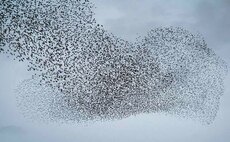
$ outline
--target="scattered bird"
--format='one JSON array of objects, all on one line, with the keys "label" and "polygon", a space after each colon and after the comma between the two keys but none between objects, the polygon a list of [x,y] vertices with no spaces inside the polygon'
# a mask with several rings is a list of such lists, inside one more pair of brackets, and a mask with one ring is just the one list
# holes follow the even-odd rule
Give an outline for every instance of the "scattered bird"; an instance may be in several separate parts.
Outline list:
[{"label": "scattered bird", "polygon": [[[196,118],[206,123],[211,123],[214,119],[218,110],[219,98],[223,93],[223,80],[227,71],[225,63],[208,47],[203,38],[199,35],[195,35],[184,29],[177,27],[158,28],[150,31],[141,41],[133,43],[124,40],[105,30],[102,25],[96,23],[92,9],[94,4],[87,0],[14,0],[1,0],[0,17],[1,30],[0,39],[0,52],[13,56],[19,61],[28,63],[28,71],[34,71],[33,79],[39,81],[39,84],[32,81],[24,82],[21,87],[21,93],[29,96],[36,93],[27,94],[31,88],[35,89],[45,85],[53,89],[53,91],[40,91],[40,93],[45,93],[52,96],[56,103],[55,108],[48,106],[45,110],[51,111],[48,116],[54,119],[73,120],[79,121],[96,120],[107,120],[120,119],[142,113],[147,113],[166,112],[166,113]],[[64,95],[61,99],[52,93],[56,91]],[[28,110],[35,107],[27,106]],[[30,105],[36,105],[36,103],[30,102]],[[44,100],[38,96],[38,100]]]}]

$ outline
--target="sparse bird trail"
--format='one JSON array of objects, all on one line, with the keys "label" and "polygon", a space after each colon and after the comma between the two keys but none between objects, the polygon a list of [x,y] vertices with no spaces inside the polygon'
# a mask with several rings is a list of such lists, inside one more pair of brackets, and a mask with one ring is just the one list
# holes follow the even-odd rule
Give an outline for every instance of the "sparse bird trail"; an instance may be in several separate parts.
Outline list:
[{"label": "sparse bird trail", "polygon": [[19,104],[25,115],[35,119],[58,121],[72,121],[81,122],[99,120],[109,120],[120,119],[142,113],[152,113],[163,112],[199,120],[205,123],[211,123],[214,119],[218,110],[220,96],[223,94],[223,83],[227,70],[226,64],[208,47],[203,38],[199,35],[195,35],[184,29],[176,27],[159,28],[152,30],[140,41],[133,43],[119,38],[103,29],[102,25],[98,25],[94,17],[93,8],[93,4],[87,0],[1,0],[0,15],[0,53],[12,55],[15,59],[28,63],[28,70],[34,72],[34,77],[21,83],[17,89]]}]

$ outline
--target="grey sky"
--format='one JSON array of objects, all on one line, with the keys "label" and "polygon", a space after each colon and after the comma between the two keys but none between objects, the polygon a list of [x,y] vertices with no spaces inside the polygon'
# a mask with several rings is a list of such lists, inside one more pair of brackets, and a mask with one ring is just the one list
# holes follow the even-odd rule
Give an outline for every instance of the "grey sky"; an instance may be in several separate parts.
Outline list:
[{"label": "grey sky", "polygon": [[[17,108],[16,101],[14,94],[14,90],[20,82],[31,77],[31,73],[27,72],[25,63],[19,63],[4,55],[0,55],[0,142],[49,142],[53,141],[58,142],[129,142],[137,142],[141,141],[146,142],[215,142],[228,142],[230,139],[230,95],[230,75],[226,76],[225,87],[225,94],[221,97],[220,109],[216,119],[212,125],[204,126],[194,121],[181,119],[173,116],[166,116],[163,114],[144,114],[117,121],[107,122],[99,122],[87,125],[81,124],[43,124],[35,123],[25,119],[21,114]],[[172,26],[176,26],[183,27],[195,33],[198,32],[204,36],[208,46],[214,50],[217,54],[229,64],[230,62],[230,27],[230,1],[228,0],[153,0],[93,0],[97,8],[95,10],[97,21],[106,28],[110,32],[120,37],[133,42],[137,36],[145,36],[149,30],[157,27]]]}]

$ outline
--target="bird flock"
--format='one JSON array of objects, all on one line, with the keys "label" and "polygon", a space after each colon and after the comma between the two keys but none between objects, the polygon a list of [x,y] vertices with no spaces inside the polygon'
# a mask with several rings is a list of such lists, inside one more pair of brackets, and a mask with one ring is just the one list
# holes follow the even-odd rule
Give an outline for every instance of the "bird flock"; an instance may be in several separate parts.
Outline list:
[{"label": "bird flock", "polygon": [[33,72],[33,76],[20,84],[16,90],[19,106],[22,110],[24,115],[33,119],[49,120],[54,121],[70,121],[79,122],[98,121],[122,119],[133,115],[137,115],[143,113],[156,113],[161,112],[165,113],[193,119],[209,124],[215,119],[219,106],[219,101],[224,89],[223,84],[227,69],[225,62],[210,49],[201,35],[193,34],[183,28],[175,27],[157,28],[152,30],[141,40],[133,43],[122,39],[105,30],[102,25],[96,23],[93,10],[95,6],[88,0],[0,0],[0,53],[10,55],[16,60],[28,63],[28,71]]}]

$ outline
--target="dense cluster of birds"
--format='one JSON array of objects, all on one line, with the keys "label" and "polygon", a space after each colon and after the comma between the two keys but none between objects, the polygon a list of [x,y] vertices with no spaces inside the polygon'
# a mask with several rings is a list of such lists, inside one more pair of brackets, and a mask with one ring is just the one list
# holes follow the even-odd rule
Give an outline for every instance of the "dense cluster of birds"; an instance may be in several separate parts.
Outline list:
[{"label": "dense cluster of birds", "polygon": [[184,29],[176,27],[159,28],[152,30],[140,41],[133,43],[122,39],[106,31],[103,26],[96,23],[93,11],[94,5],[87,0],[0,0],[0,53],[11,55],[17,60],[28,63],[28,70],[34,73],[32,78],[21,83],[17,89],[20,107],[24,110],[25,114],[37,118],[55,120],[71,120],[79,122],[91,120],[106,120],[121,119],[135,114],[162,112],[201,120],[202,122],[209,123],[213,121],[217,113],[220,97],[223,93],[223,82],[227,69],[225,63],[208,47],[201,35],[195,35]]}]

